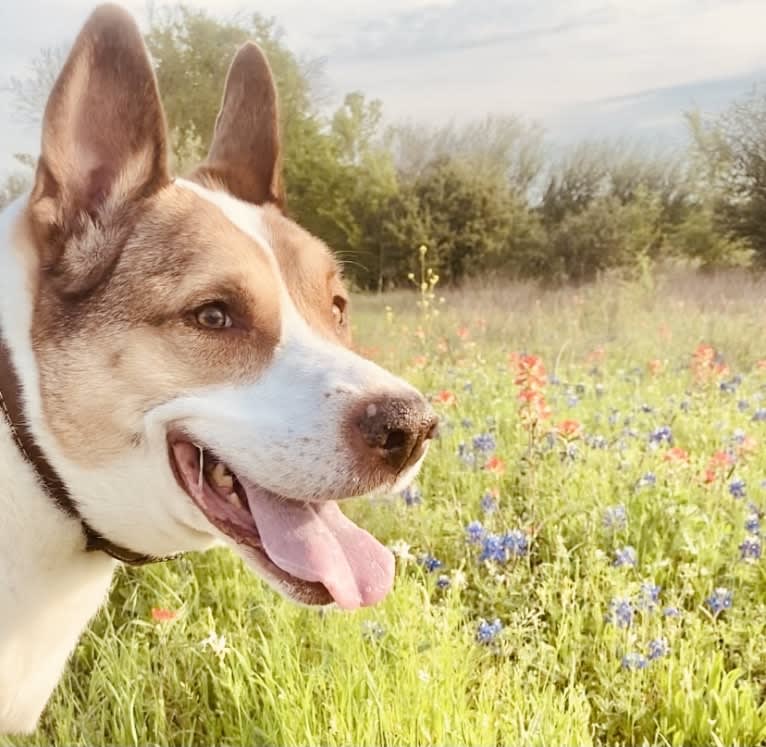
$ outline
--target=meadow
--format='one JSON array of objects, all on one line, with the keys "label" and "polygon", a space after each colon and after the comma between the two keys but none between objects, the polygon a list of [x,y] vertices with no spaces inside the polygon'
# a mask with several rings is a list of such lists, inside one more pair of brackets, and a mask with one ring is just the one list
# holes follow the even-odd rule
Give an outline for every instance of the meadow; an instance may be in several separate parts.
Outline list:
[{"label": "meadow", "polygon": [[402,495],[373,497],[347,504],[347,512],[393,548],[397,556],[396,588],[382,605],[353,614],[295,608],[259,582],[226,549],[117,575],[109,603],[87,629],[34,737],[0,739],[0,745],[58,744],[263,745],[432,745],[753,744],[766,742],[766,566],[761,550],[766,494],[766,285],[744,274],[709,277],[673,273],[629,282],[604,281],[577,289],[542,290],[530,285],[476,286],[442,294],[438,286],[416,293],[356,297],[353,306],[356,344],[369,356],[408,378],[431,397],[444,425],[416,485]]}]

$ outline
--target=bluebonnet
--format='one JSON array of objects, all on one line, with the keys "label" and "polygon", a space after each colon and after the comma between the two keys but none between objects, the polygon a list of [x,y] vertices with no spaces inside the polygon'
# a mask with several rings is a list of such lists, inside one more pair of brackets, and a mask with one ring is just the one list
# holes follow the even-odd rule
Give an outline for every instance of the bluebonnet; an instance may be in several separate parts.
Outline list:
[{"label": "bluebonnet", "polygon": [[648,472],[639,479],[637,486],[639,487],[652,486],[656,486],[656,476],[653,472]]},{"label": "bluebonnet", "polygon": [[735,498],[740,499],[746,497],[746,485],[744,481],[740,478],[734,478],[729,485],[729,493]]},{"label": "bluebonnet", "polygon": [[550,374],[548,377],[548,383],[552,386],[557,386],[561,384],[561,380],[554,374]]},{"label": "bluebonnet", "polygon": [[724,587],[718,587],[712,592],[711,596],[705,600],[707,605],[716,616],[725,610],[731,609],[733,602],[733,596],[732,592]]},{"label": "bluebonnet", "polygon": [[680,617],[680,612],[677,607],[671,606],[667,606],[663,611],[663,615],[666,617]]},{"label": "bluebonnet", "polygon": [[482,524],[478,521],[474,520],[467,525],[466,530],[468,541],[472,544],[477,544],[481,542],[485,533]]},{"label": "bluebonnet", "polygon": [[451,584],[451,579],[446,575],[442,574],[437,578],[436,586],[440,589],[444,589],[448,588]]},{"label": "bluebonnet", "polygon": [[579,399],[576,395],[570,394],[567,398],[567,403],[569,407],[574,407],[578,405],[579,403]]},{"label": "bluebonnet", "polygon": [[510,558],[516,558],[526,556],[529,546],[528,536],[522,531],[518,530],[514,530],[505,534],[502,539],[503,545]]},{"label": "bluebonnet", "polygon": [[760,559],[762,552],[762,548],[760,539],[756,537],[747,537],[739,546],[740,553],[742,560],[756,560]]},{"label": "bluebonnet", "polygon": [[605,527],[613,531],[617,531],[625,529],[627,526],[627,513],[625,507],[622,505],[616,505],[605,509],[603,521]]},{"label": "bluebonnet", "polygon": [[469,429],[473,427],[473,422],[472,420],[467,418],[463,418],[461,421],[461,426],[465,429]]},{"label": "bluebonnet", "polygon": [[506,552],[502,537],[494,534],[488,534],[483,539],[483,545],[481,554],[479,560],[484,561],[492,560],[502,562],[506,561]]},{"label": "bluebonnet", "polygon": [[588,443],[591,448],[600,449],[606,449],[608,445],[607,439],[603,436],[599,435],[594,435],[588,438]]},{"label": "bluebonnet", "polygon": [[669,647],[666,639],[664,638],[650,640],[648,647],[648,659],[652,661],[667,655],[669,651]]},{"label": "bluebonnet", "polygon": [[727,381],[722,381],[719,385],[720,391],[731,394],[736,392],[737,388],[741,383],[741,376],[734,376],[731,380]]},{"label": "bluebonnet", "polygon": [[476,457],[474,453],[469,450],[465,443],[461,442],[458,446],[458,456],[462,462],[469,466],[473,466],[476,461]]},{"label": "bluebonnet", "polygon": [[740,444],[744,443],[746,436],[745,432],[741,429],[737,429],[732,433],[731,441],[735,443]]},{"label": "bluebonnet", "polygon": [[671,446],[673,442],[673,437],[671,428],[666,425],[657,428],[649,434],[649,440],[650,444],[656,447],[664,443]]},{"label": "bluebonnet", "polygon": [[484,453],[489,453],[494,451],[496,447],[496,442],[493,436],[488,433],[483,433],[473,437],[473,448],[477,451]]},{"label": "bluebonnet", "polygon": [[622,661],[622,668],[628,670],[640,670],[645,669],[648,665],[648,660],[641,654],[634,651],[623,656]]},{"label": "bluebonnet", "polygon": [[411,506],[422,503],[422,491],[415,485],[410,485],[401,492],[401,495],[407,505]]},{"label": "bluebonnet", "polygon": [[494,621],[490,622],[482,619],[479,624],[476,635],[477,640],[481,643],[490,643],[499,635],[503,628],[502,624],[499,619],[495,619]]},{"label": "bluebonnet", "polygon": [[615,558],[612,564],[616,567],[629,566],[633,567],[637,565],[638,560],[636,550],[631,546],[626,546],[615,551]]},{"label": "bluebonnet", "polygon": [[495,495],[490,491],[486,491],[483,495],[480,502],[481,509],[486,513],[493,513],[497,508],[497,499]]},{"label": "bluebonnet", "polygon": [[642,608],[650,610],[654,608],[659,600],[659,596],[662,588],[652,582],[643,582],[640,588],[639,604]]},{"label": "bluebonnet", "polygon": [[755,422],[759,422],[766,421],[766,408],[758,408],[754,413],[751,420]]},{"label": "bluebonnet", "polygon": [[579,452],[579,450],[576,444],[571,442],[566,445],[566,449],[564,453],[564,458],[573,461],[576,459]]},{"label": "bluebonnet", "polygon": [[756,514],[751,514],[746,518],[744,527],[746,531],[752,534],[760,534],[760,517]]},{"label": "bluebonnet", "polygon": [[627,628],[632,624],[634,611],[631,602],[626,599],[615,598],[610,603],[610,611],[607,617],[607,621],[612,623],[621,628]]},{"label": "bluebonnet", "polygon": [[432,572],[442,567],[443,566],[442,562],[433,556],[429,554],[424,554],[418,561],[425,567],[428,572]]}]

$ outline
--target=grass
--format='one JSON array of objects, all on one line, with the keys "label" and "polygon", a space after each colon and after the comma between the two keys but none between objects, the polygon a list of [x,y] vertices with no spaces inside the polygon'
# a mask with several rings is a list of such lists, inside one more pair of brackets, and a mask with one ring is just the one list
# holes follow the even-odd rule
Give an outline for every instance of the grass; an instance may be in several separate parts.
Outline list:
[{"label": "grass", "polygon": [[[524,286],[466,289],[419,309],[412,294],[355,300],[356,339],[371,357],[401,373],[432,395],[446,424],[418,481],[420,503],[397,496],[358,501],[347,510],[399,553],[395,591],[380,607],[351,614],[298,609],[266,589],[225,549],[117,576],[110,601],[85,633],[34,737],[0,740],[0,745],[55,744],[270,745],[753,744],[766,742],[766,564],[740,559],[743,540],[761,541],[752,521],[765,506],[766,423],[753,419],[766,391],[766,371],[757,365],[764,351],[764,288],[749,280],[667,278],[663,281],[546,292]],[[553,416],[531,432],[523,426],[509,355],[512,351],[539,355],[550,377],[542,389]],[[483,545],[466,542],[466,525],[479,520],[486,534],[521,531],[529,546],[505,561],[480,561]],[[719,586],[732,593],[732,606],[716,615],[706,601]],[[713,346],[721,357],[700,363],[696,379],[689,365],[701,342]],[[701,479],[714,453],[728,450],[737,460],[717,467],[711,483]],[[582,426],[569,438],[547,434],[564,419]],[[503,630],[477,641],[480,620],[499,620]],[[616,552],[634,547],[637,564],[615,565]],[[684,448],[689,460],[666,461],[670,446]],[[482,496],[495,490],[497,510],[483,511]],[[175,620],[154,621],[152,607],[173,611]],[[486,433],[485,452],[472,448],[472,437]],[[418,559],[426,554],[443,564],[431,571]],[[650,646],[668,651],[650,661]]]}]

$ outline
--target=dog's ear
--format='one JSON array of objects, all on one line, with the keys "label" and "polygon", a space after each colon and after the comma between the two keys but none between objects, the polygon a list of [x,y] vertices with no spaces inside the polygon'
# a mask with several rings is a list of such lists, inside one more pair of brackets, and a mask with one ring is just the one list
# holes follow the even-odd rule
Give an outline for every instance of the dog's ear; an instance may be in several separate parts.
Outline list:
[{"label": "dog's ear", "polygon": [[194,173],[193,178],[203,181],[218,182],[237,198],[256,204],[273,203],[284,209],[284,195],[281,176],[280,136],[277,93],[272,73],[265,55],[256,44],[248,42],[239,49],[228,71],[221,108],[218,114],[212,143],[207,159]]},{"label": "dog's ear", "polygon": [[[104,222],[104,217],[122,217],[169,182],[165,119],[152,66],[138,27],[128,13],[117,6],[107,4],[98,7],[85,23],[51,92],[43,118],[41,154],[30,202],[30,216],[33,230],[43,254],[43,266],[61,273],[58,263],[81,265],[80,271],[91,270],[96,258],[85,256],[81,246],[76,257],[65,257],[71,239]],[[66,274],[77,273],[78,267],[70,266]]]}]

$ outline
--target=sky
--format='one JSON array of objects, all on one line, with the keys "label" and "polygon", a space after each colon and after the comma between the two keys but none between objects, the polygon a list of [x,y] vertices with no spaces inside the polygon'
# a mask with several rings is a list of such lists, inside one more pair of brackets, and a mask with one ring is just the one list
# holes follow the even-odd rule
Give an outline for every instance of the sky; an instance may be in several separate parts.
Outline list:
[{"label": "sky", "polygon": [[[344,93],[357,89],[382,100],[387,121],[414,121],[435,124],[465,121],[491,113],[521,115],[544,125],[552,142],[564,145],[586,137],[626,137],[659,143],[679,142],[684,136],[682,112],[696,106],[710,114],[721,110],[766,78],[766,0],[312,0],[259,0],[252,4],[238,0],[186,1],[222,17],[255,11],[275,18],[284,31],[287,44],[301,56],[324,59],[330,102],[339,103]],[[28,64],[41,48],[71,42],[95,3],[87,0],[0,1],[0,81],[27,74]],[[8,98],[0,93],[0,173],[12,167],[12,152],[39,152],[39,131],[15,121]],[[147,24],[146,0],[121,0],[143,27]]]}]

